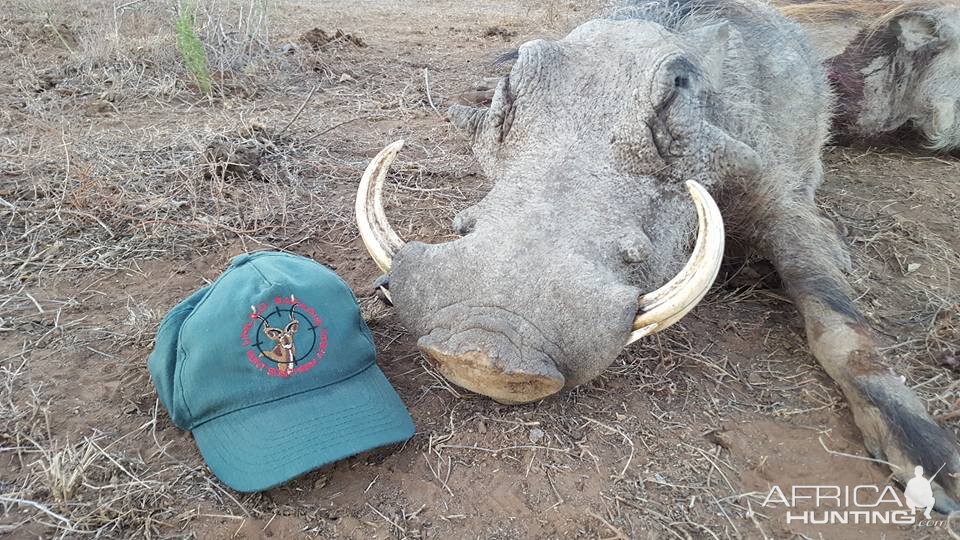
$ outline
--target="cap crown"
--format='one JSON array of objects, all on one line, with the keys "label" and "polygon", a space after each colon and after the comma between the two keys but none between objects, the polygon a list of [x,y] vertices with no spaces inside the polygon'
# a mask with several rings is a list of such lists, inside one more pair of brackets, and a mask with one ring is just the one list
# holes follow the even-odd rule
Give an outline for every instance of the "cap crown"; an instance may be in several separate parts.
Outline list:
[{"label": "cap crown", "polygon": [[334,384],[355,375],[375,362],[375,348],[352,291],[334,272],[311,260],[281,253],[261,252],[235,257],[228,268],[213,284],[198,291],[176,306],[162,321],[149,366],[160,397],[176,425],[189,430],[218,416]]}]

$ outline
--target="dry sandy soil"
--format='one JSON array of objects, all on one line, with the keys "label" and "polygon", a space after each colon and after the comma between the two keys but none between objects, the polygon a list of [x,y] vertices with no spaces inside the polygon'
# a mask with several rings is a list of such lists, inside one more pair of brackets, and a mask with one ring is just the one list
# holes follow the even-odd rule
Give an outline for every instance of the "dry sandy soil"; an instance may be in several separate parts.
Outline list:
[{"label": "dry sandy soil", "polygon": [[[408,140],[390,181],[388,210],[404,237],[439,241],[451,237],[451,216],[489,190],[464,142],[443,118],[445,107],[480,78],[497,72],[490,62],[531,37],[557,37],[591,14],[597,6],[551,0],[535,2],[315,2],[302,0],[199,2],[197,22],[212,69],[213,95],[203,96],[178,59],[172,28],[175,1],[74,2],[4,2],[0,10],[0,462],[0,530],[14,537],[105,537],[605,538],[940,538],[943,527],[841,526],[831,528],[787,524],[782,510],[760,507],[771,485],[888,483],[885,468],[860,458],[866,454],[841,396],[807,351],[797,315],[763,267],[734,268],[687,320],[630,348],[597,381],[539,403],[511,408],[451,387],[424,362],[409,335],[369,291],[377,271],[357,239],[351,203],[364,164],[388,141]],[[145,366],[158,320],[181,298],[218,275],[234,254],[276,248],[314,258],[336,270],[355,288],[380,347],[380,364],[410,409],[418,431],[405,445],[373,451],[329,466],[266,493],[245,496],[222,486],[205,467],[188,433],[176,429],[158,403]],[[958,429],[960,329],[960,159],[891,148],[829,149],[821,206],[845,231],[853,255],[856,298],[884,343],[886,357],[948,427]]]}]

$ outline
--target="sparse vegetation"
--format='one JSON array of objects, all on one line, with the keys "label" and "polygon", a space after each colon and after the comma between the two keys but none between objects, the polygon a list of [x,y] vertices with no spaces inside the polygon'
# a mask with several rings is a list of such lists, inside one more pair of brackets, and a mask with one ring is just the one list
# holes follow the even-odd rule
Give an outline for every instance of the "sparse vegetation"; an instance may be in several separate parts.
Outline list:
[{"label": "sparse vegetation", "polygon": [[175,24],[177,47],[185,66],[193,77],[199,89],[205,94],[209,94],[212,89],[212,84],[207,57],[203,44],[198,37],[194,28],[195,24],[195,17],[189,8],[183,8],[180,12]]}]

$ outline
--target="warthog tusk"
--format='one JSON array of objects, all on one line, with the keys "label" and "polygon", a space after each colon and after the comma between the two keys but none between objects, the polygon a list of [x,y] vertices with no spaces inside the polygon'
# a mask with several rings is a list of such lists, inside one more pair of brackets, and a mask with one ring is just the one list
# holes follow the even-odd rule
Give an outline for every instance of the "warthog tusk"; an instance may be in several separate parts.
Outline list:
[{"label": "warthog tusk", "polygon": [[[724,228],[721,214],[715,202],[705,188],[695,181],[687,181],[686,185],[691,195],[698,214],[698,238],[690,259],[681,271],[664,286],[641,297],[639,303],[641,312],[635,319],[627,345],[647,335],[663,330],[678,321],[697,305],[709,289],[719,270],[724,248]],[[366,168],[359,184],[355,209],[359,231],[367,251],[381,270],[386,273],[390,270],[393,256],[405,244],[389,224],[382,204],[382,187],[389,168],[404,143],[401,139],[382,149]]]},{"label": "warthog tusk", "polygon": [[664,286],[641,297],[639,301],[640,311],[633,324],[633,330],[628,339],[627,345],[647,335],[663,330],[681,319],[701,301],[716,278],[722,259],[724,248],[724,227],[721,213],[714,200],[703,186],[694,181],[687,181],[686,185],[694,202],[698,215],[698,236],[692,255],[682,270]]},{"label": "warthog tusk", "polygon": [[368,252],[383,273],[389,272],[393,256],[404,244],[403,240],[399,237],[390,225],[383,208],[382,193],[383,183],[391,164],[404,144],[404,140],[399,140],[382,149],[368,165],[359,184],[355,207],[358,228],[363,242]]}]

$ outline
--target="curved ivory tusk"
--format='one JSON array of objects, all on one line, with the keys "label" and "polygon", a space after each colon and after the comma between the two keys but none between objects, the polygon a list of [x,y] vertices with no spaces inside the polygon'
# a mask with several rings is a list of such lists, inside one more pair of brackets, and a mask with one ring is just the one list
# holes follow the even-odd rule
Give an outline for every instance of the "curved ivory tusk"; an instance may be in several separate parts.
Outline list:
[{"label": "curved ivory tusk", "polygon": [[390,225],[383,208],[382,193],[383,183],[391,164],[404,144],[404,140],[398,140],[380,151],[368,165],[360,181],[355,206],[356,219],[361,238],[368,252],[383,273],[389,272],[393,256],[404,244],[403,240],[399,237]]},{"label": "curved ivory tusk", "polygon": [[682,270],[664,286],[643,296],[639,301],[640,311],[633,324],[633,330],[628,339],[627,345],[647,335],[661,331],[678,321],[697,305],[705,295],[717,276],[722,259],[724,248],[724,227],[721,213],[714,200],[703,186],[694,181],[687,181],[686,185],[694,202],[698,215],[698,236],[692,255]]}]

